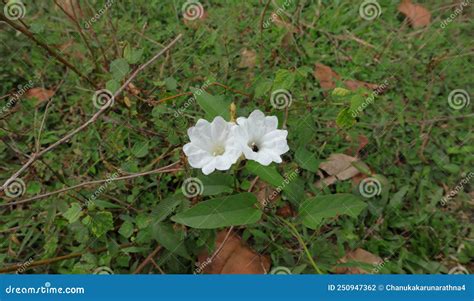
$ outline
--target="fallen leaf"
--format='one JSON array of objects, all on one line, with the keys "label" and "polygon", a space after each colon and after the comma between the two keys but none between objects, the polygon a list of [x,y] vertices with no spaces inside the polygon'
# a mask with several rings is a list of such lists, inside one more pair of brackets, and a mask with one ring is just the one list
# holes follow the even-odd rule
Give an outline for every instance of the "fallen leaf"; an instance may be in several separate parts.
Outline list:
[{"label": "fallen leaf", "polygon": [[[243,243],[240,237],[234,233],[231,233],[223,246],[217,256],[211,260],[209,256],[213,256],[207,252],[201,253],[198,257],[198,261],[199,269],[206,274],[266,274],[269,270],[271,264],[269,258],[257,253]],[[222,244],[227,234],[228,230],[224,230],[217,233],[216,244],[216,248],[219,248]]]},{"label": "fallen leaf", "polygon": [[314,74],[315,78],[319,81],[322,88],[326,90],[333,89],[336,87],[336,80],[340,80],[340,76],[329,67],[323,64],[317,63],[315,65]]},{"label": "fallen leaf", "polygon": [[32,88],[27,91],[26,96],[28,98],[35,98],[40,102],[46,101],[47,100],[53,96],[55,92],[52,90],[50,90],[42,88]]},{"label": "fallen leaf", "polygon": [[291,207],[290,204],[286,204],[286,205],[278,209],[276,213],[278,215],[286,218],[287,217],[291,217],[295,215],[295,213]]},{"label": "fallen leaf", "polygon": [[241,50],[241,60],[238,66],[240,68],[253,68],[256,64],[256,52],[252,50],[249,50],[245,48]]},{"label": "fallen leaf", "polygon": [[[336,88],[336,82],[342,78],[334,71],[330,67],[316,62],[315,66],[314,73],[315,78],[319,81],[321,87],[325,90],[330,90]],[[351,90],[354,91],[361,87],[364,87],[368,89],[375,90],[379,88],[379,85],[365,82],[357,80],[347,80],[343,82],[346,87]]]},{"label": "fallen leaf", "polygon": [[[357,161],[357,158],[353,157],[343,154],[331,154],[327,161],[320,164],[319,168],[323,170],[331,176],[335,176],[341,180],[345,180],[346,175],[352,173],[346,171],[349,170],[356,169],[352,166],[351,162]],[[343,177],[339,176],[339,175],[343,174]],[[357,173],[354,174],[355,176],[358,172],[356,168]]]},{"label": "fallen leaf", "polygon": [[[353,261],[359,262],[371,265],[373,267],[374,267],[385,261],[381,258],[365,250],[360,248],[349,252],[337,262],[342,263],[347,263]],[[371,272],[359,267],[335,267],[335,274],[368,274]]]},{"label": "fallen leaf", "polygon": [[376,90],[379,86],[379,85],[371,83],[369,83],[357,80],[346,80],[345,82],[344,80],[344,85],[349,89],[353,91],[357,90],[359,88],[363,87],[370,90]]},{"label": "fallen leaf", "polygon": [[354,177],[360,173],[359,169],[355,168],[352,162],[360,164],[367,169],[370,169],[367,165],[355,157],[350,156],[343,154],[331,154],[327,161],[323,162],[319,165],[319,169],[327,173],[329,176],[325,176],[322,172],[318,172],[318,174],[321,178],[315,185],[320,188],[334,184],[338,181],[342,181],[350,179]]},{"label": "fallen leaf", "polygon": [[263,181],[257,181],[254,188],[255,194],[259,202],[263,208],[267,207],[270,203],[275,202],[278,197],[278,195],[277,190],[273,189],[270,185]]},{"label": "fallen leaf", "polygon": [[411,25],[415,28],[427,26],[431,23],[431,14],[426,8],[419,4],[414,4],[409,0],[403,0],[398,7],[398,11],[399,11],[407,17]]},{"label": "fallen leaf", "polygon": [[[346,154],[356,156],[356,157],[360,154],[361,150],[362,150],[366,147],[369,142],[368,138],[364,135],[359,135],[358,138],[357,147],[354,151],[355,146],[354,145],[349,148],[346,152]],[[349,140],[352,142],[352,139]]]}]

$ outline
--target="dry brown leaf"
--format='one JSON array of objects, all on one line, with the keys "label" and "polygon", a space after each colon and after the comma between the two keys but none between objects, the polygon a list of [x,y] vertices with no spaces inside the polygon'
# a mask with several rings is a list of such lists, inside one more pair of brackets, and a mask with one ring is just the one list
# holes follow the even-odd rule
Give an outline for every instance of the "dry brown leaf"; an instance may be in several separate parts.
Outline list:
[{"label": "dry brown leaf", "polygon": [[336,80],[340,80],[340,76],[329,67],[323,64],[317,63],[315,65],[314,74],[315,78],[319,81],[322,88],[326,90],[333,89],[336,87]]},{"label": "dry brown leaf", "polygon": [[262,181],[257,181],[257,182],[254,187],[255,194],[259,202],[263,208],[267,207],[269,203],[275,202],[277,200],[279,193],[268,184]]},{"label": "dry brown leaf", "polygon": [[52,90],[41,88],[32,88],[27,91],[26,96],[28,98],[35,98],[40,102],[46,101],[47,100],[53,96],[55,92]]},{"label": "dry brown leaf", "polygon": [[286,205],[278,209],[276,213],[278,215],[286,218],[287,217],[295,216],[295,213],[291,207],[290,204],[286,204]]},{"label": "dry brown leaf", "polygon": [[[349,252],[337,262],[342,263],[346,263],[352,261],[360,262],[372,265],[374,267],[384,262],[381,258],[365,250],[359,248]],[[363,269],[359,267],[335,267],[335,273],[340,274],[369,274],[370,272]]]},{"label": "dry brown leaf", "polygon": [[[351,155],[358,157],[359,154],[361,150],[362,150],[366,147],[369,142],[368,138],[364,135],[360,135],[358,136],[357,147],[354,145],[353,145],[345,152],[346,154]],[[349,139],[349,141],[353,142],[352,139]]]},{"label": "dry brown leaf", "polygon": [[351,167],[353,167],[351,163],[352,162],[357,161],[357,158],[353,157],[343,154],[339,154],[335,153],[337,154],[331,154],[327,161],[320,164],[319,168],[323,170],[331,176],[335,176],[339,178],[338,175]]},{"label": "dry brown leaf", "polygon": [[249,50],[245,48],[241,50],[241,60],[238,66],[240,68],[251,68],[255,67],[256,63],[256,52],[252,50]]},{"label": "dry brown leaf", "polygon": [[403,0],[398,7],[398,10],[407,17],[411,25],[415,28],[427,26],[431,23],[431,14],[426,8],[419,4],[414,4],[409,0]]},{"label": "dry brown leaf", "polygon": [[[323,64],[317,63],[315,65],[314,74],[315,78],[320,82],[320,86],[325,90],[330,90],[336,88],[336,82],[342,78],[328,66]],[[379,85],[365,82],[357,80],[347,80],[343,82],[347,89],[354,91],[361,87],[364,87],[368,89],[375,90],[380,87]]]},{"label": "dry brown leaf", "polygon": [[[217,256],[212,260],[209,259],[210,254],[206,252],[201,253],[198,257],[199,265],[203,267],[202,272],[206,274],[264,274],[268,272],[271,264],[269,258],[257,253],[243,243],[240,237],[234,233],[231,233]],[[216,244],[216,248],[219,248],[227,235],[228,230],[224,230],[217,233]]]},{"label": "dry brown leaf", "polygon": [[361,87],[365,87],[367,89],[372,90],[376,90],[379,86],[379,85],[371,83],[369,83],[357,80],[347,80],[345,81],[344,82],[345,86],[350,90],[354,91]]},{"label": "dry brown leaf", "polygon": [[325,177],[322,172],[318,172],[318,174],[321,178],[315,185],[320,188],[334,184],[338,181],[342,181],[347,180],[353,178],[361,173],[357,168],[352,165],[352,162],[358,161],[358,164],[362,164],[368,169],[370,168],[364,163],[360,161],[355,157],[349,156],[345,154],[331,154],[327,161],[320,164],[319,169],[326,172],[329,176]]}]

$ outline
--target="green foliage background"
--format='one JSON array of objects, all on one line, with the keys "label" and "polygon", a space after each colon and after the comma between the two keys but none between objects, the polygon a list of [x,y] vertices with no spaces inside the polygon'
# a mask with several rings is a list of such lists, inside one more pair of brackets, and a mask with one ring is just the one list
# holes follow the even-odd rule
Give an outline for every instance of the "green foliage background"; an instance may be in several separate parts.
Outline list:
[{"label": "green foliage background", "polygon": [[[286,219],[295,226],[321,270],[329,273],[347,250],[362,248],[387,259],[381,273],[447,273],[453,266],[462,265],[471,270],[474,251],[472,227],[473,200],[470,183],[445,206],[440,205],[441,198],[473,170],[472,104],[456,111],[449,107],[447,100],[452,89],[463,89],[472,94],[472,6],[443,29],[440,22],[450,16],[452,8],[438,1],[419,1],[432,12],[432,23],[428,28],[412,29],[397,11],[398,1],[379,1],[383,13],[371,22],[359,17],[357,1],[292,1],[282,18],[300,30],[292,34],[273,23],[261,32],[259,23],[265,5],[259,1],[202,1],[207,17],[203,21],[184,22],[181,10],[184,1],[116,1],[92,26],[98,38],[86,31],[90,52],[74,25],[50,0],[27,2],[24,21],[36,38],[56,49],[68,42],[73,42],[62,55],[101,88],[116,90],[129,72],[150,58],[179,33],[184,37],[167,55],[142,72],[133,83],[141,91],[137,97],[128,89],[104,116],[88,128],[40,159],[20,177],[27,184],[23,199],[95,179],[104,179],[121,170],[131,173],[146,171],[180,161],[183,170],[110,183],[94,202],[86,202],[99,186],[86,187],[17,206],[0,206],[0,267],[79,252],[82,256],[28,269],[27,273],[91,273],[99,267],[108,266],[116,273],[131,273],[158,244],[162,246],[157,263],[167,273],[193,273],[197,256],[202,250],[213,249],[216,230],[187,227],[172,217],[195,205],[181,193],[181,185],[188,177],[199,177],[210,191],[199,197],[200,201],[246,192],[256,175],[272,186],[278,186],[284,175],[300,169],[298,176],[282,193],[282,198],[255,223],[236,227],[243,238],[255,251],[271,256],[272,265],[289,267],[294,274],[315,272],[290,228],[274,212],[289,203],[296,212],[304,201],[317,195],[348,194],[365,204],[360,213],[321,219],[321,223],[309,228],[302,224],[299,216]],[[185,164],[181,148],[188,141],[186,130],[198,120],[225,110],[231,101],[236,103],[239,116],[247,116],[254,108],[279,117],[280,125],[286,120],[290,149],[281,165],[262,170],[248,164],[233,172],[205,177]],[[0,69],[1,95],[12,93],[32,79],[34,86],[57,90],[49,107],[40,143],[43,148],[83,123],[97,111],[91,100],[96,89],[59,63],[23,35],[0,22],[1,60]],[[23,98],[0,119],[0,176],[2,183],[24,163],[33,151],[46,104]],[[350,181],[342,181],[321,191],[314,185],[318,179],[317,166],[331,154],[357,148],[359,135],[365,135],[370,142],[360,155],[373,173],[384,177],[381,196],[364,200]],[[344,79],[355,79],[375,83],[389,82],[389,88],[355,120],[343,121],[339,112],[351,104],[349,98],[339,98],[323,90],[313,75],[314,63],[329,65]],[[207,81],[220,83],[252,95],[247,97],[214,85],[195,102],[189,103],[189,97],[180,97],[158,104],[158,100],[201,87]],[[289,89],[293,100],[286,119],[285,111],[272,108],[269,99],[275,89]],[[256,67],[239,68],[242,48],[256,51]],[[88,21],[87,13],[104,7],[104,1],[80,1],[86,13],[80,23]],[[278,8],[270,3],[265,19]],[[15,200],[2,196],[2,205]],[[206,109],[206,102],[221,104]],[[182,115],[176,116],[176,111],[185,106]]]}]

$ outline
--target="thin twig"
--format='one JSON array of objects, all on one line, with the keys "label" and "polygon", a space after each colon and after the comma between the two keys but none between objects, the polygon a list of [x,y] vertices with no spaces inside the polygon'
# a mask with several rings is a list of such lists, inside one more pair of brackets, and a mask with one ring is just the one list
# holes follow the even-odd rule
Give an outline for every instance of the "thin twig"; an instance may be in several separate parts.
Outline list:
[{"label": "thin twig", "polygon": [[[0,269],[0,273],[6,273],[15,271],[21,268],[26,270],[35,267],[40,266],[47,265],[64,260],[80,257],[86,253],[90,253],[95,254],[105,252],[109,248],[105,247],[95,250],[87,250],[83,252],[76,253],[72,253],[67,255],[60,256],[58,257],[34,261],[27,265],[16,264]],[[119,249],[129,247],[133,245],[132,243],[128,243],[119,246]]]},{"label": "thin twig", "polygon": [[135,178],[152,174],[170,172],[182,170],[181,168],[169,169],[180,162],[178,161],[167,166],[156,169],[149,171],[129,175],[115,178],[110,178],[85,182],[72,186],[64,188],[54,191],[29,198],[13,202],[9,202],[4,204],[0,204],[0,207],[2,207],[21,204],[40,199],[43,199],[47,197],[68,191],[76,189],[82,187],[95,185],[107,182],[119,181],[124,180]]},{"label": "thin twig", "polygon": [[161,249],[161,247],[159,244],[147,257],[137,268],[133,273],[133,274],[137,274],[141,272],[143,269],[153,258]]},{"label": "thin twig", "polygon": [[62,138],[57,141],[41,151],[31,155],[29,160],[16,172],[7,180],[4,183],[0,188],[0,191],[5,190],[8,185],[13,181],[24,171],[37,159],[61,144],[67,141],[75,135],[83,130],[96,121],[110,106],[114,98],[121,94],[126,87],[131,83],[139,73],[151,64],[163,54],[176,44],[181,38],[183,34],[179,34],[176,38],[169,43],[169,44],[153,57],[149,61],[142,65],[133,72],[125,82],[114,94],[108,102],[103,106],[88,120],[83,124],[70,132]]},{"label": "thin twig", "polygon": [[90,44],[87,39],[83,31],[81,26],[77,20],[78,19],[74,16],[73,16],[62,7],[58,2],[58,0],[54,0],[54,2],[60,9],[73,23],[76,27],[80,35],[83,40],[86,47],[89,50],[91,57],[95,64],[97,69],[98,69],[99,66],[96,59],[93,51]]},{"label": "thin twig", "polygon": [[5,22],[15,29],[19,31],[35,42],[39,46],[46,50],[49,54],[55,58],[64,65],[73,71],[79,76],[85,80],[97,89],[98,88],[92,80],[91,80],[73,65],[67,61],[62,57],[53,49],[46,44],[37,39],[32,33],[25,28],[19,26],[14,22],[5,17],[2,12],[0,14],[0,20]]}]

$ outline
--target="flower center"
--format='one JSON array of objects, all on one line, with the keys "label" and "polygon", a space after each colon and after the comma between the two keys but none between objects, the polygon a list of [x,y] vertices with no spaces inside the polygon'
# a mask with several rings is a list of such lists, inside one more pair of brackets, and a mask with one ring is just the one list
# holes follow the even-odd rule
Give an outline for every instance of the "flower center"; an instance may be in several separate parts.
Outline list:
[{"label": "flower center", "polygon": [[248,146],[251,148],[253,152],[257,152],[259,151],[259,147],[258,146],[255,142],[251,142]]},{"label": "flower center", "polygon": [[219,146],[215,146],[213,149],[212,155],[215,156],[219,156],[223,154],[224,154],[225,150],[226,149],[222,146],[218,145]]}]

